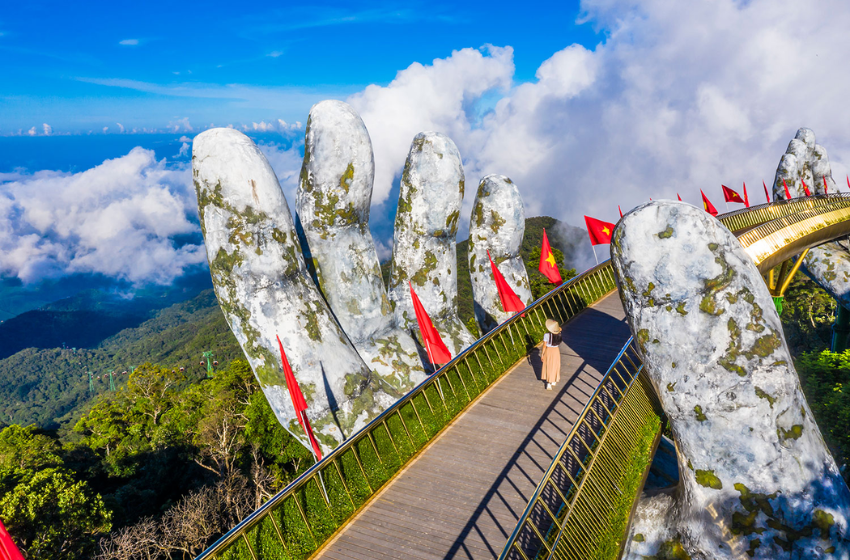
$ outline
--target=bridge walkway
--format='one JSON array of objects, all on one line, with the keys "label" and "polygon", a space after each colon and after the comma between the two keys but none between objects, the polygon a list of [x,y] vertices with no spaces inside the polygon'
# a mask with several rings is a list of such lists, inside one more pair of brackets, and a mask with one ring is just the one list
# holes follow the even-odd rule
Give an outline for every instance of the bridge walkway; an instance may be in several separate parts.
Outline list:
[{"label": "bridge walkway", "polygon": [[383,558],[414,560],[496,558],[572,425],[630,334],[617,292],[613,292],[563,325],[561,381],[551,392],[546,390],[540,378],[541,364],[539,348],[487,390],[472,407],[462,414],[313,557],[333,560],[368,560]]}]

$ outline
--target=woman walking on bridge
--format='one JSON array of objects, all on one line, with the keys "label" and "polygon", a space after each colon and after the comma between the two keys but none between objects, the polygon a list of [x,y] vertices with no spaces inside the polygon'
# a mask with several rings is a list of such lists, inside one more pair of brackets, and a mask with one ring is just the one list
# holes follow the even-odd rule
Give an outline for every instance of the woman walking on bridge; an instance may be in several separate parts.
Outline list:
[{"label": "woman walking on bridge", "polygon": [[544,341],[542,357],[542,378],[546,385],[546,390],[551,390],[557,383],[560,379],[560,364],[561,360],[559,348],[561,341],[561,329],[559,323],[552,319],[547,319],[545,324],[548,331],[544,336]]}]

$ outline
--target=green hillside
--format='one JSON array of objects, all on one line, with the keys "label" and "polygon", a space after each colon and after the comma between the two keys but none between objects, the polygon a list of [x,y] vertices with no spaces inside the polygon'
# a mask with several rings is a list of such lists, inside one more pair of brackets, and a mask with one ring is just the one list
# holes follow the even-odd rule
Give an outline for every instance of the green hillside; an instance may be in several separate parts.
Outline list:
[{"label": "green hillside", "polygon": [[[211,350],[222,367],[242,354],[220,311],[213,290],[205,290],[194,298],[157,311],[150,311],[156,303],[143,298],[136,300],[120,300],[91,290],[15,317],[0,325],[0,371],[0,422],[27,425],[33,423],[44,429],[67,429],[91,403],[94,397],[108,391],[108,371],[116,371],[115,381],[119,386],[126,383],[126,376],[120,373],[146,362],[174,368],[185,367],[188,379],[201,379],[205,374],[205,368],[199,365],[201,353]],[[544,226],[553,248],[567,256],[563,268],[571,267],[570,256],[576,254],[576,239],[583,239],[583,231],[548,217],[535,217],[527,220],[521,253],[525,259],[536,298],[551,287],[535,269]],[[458,288],[460,317],[467,324],[474,319],[466,240],[458,244]],[[88,371],[95,373],[95,394],[89,392]],[[382,266],[386,281],[389,270],[389,262]],[[571,274],[563,269],[562,276],[566,279]]]},{"label": "green hillside", "polygon": [[108,372],[114,370],[117,374],[114,379],[118,385],[126,383],[126,376],[120,374],[147,361],[171,367],[186,367],[188,377],[204,377],[206,368],[199,365],[201,352],[212,350],[216,359],[223,363],[241,356],[241,350],[222,317],[212,290],[206,290],[193,299],[159,311],[153,318],[143,322],[137,327],[123,330],[104,340],[94,348],[63,349],[59,348],[38,349],[28,348],[0,361],[0,417],[5,423],[34,424],[47,429],[55,429],[76,419],[93,396],[89,392],[87,371],[94,372],[95,396],[108,391]]}]

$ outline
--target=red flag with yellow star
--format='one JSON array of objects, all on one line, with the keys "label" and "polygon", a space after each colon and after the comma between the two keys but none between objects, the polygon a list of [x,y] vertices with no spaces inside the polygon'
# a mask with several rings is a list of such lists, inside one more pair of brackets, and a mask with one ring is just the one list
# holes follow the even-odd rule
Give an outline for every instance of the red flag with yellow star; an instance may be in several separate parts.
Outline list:
[{"label": "red flag with yellow star", "polygon": [[308,438],[312,448],[313,453],[317,462],[322,459],[321,447],[316,439],[312,428],[306,413],[308,406],[298,383],[295,377],[287,358],[280,338],[276,335],[281,355],[282,367],[284,373],[286,385],[294,407],[298,421]]},{"label": "red flag with yellow star", "polygon": [[554,254],[551,249],[546,232],[544,227],[539,264],[538,269],[540,273],[546,277],[552,283],[558,285],[563,282],[555,258]]},{"label": "red flag with yellow star", "polygon": [[723,191],[725,202],[735,202],[744,204],[745,202],[737,192],[729,188],[724,185],[721,185]]},{"label": "red flag with yellow star", "polygon": [[526,306],[516,294],[507,282],[492,259],[487,250],[488,261],[489,260],[496,285],[498,294],[504,310],[506,313],[515,312],[520,312],[524,310]]},{"label": "red flag with yellow star", "polygon": [[437,364],[444,364],[450,362],[452,358],[450,351],[449,351],[424,308],[414,290],[410,281],[409,283],[410,292],[416,318],[429,359],[436,369]]},{"label": "red flag with yellow star", "polygon": [[804,180],[801,179],[801,182],[804,189],[804,191],[807,197],[812,195],[807,185]]},{"label": "red flag with yellow star", "polygon": [[702,190],[700,190],[702,196],[704,208],[706,212],[707,212],[713,216],[717,216],[718,212],[716,209],[706,196]]},{"label": "red flag with yellow star", "polygon": [[592,245],[605,244],[610,244],[611,240],[611,237],[615,224],[609,223],[586,216],[584,216]]}]

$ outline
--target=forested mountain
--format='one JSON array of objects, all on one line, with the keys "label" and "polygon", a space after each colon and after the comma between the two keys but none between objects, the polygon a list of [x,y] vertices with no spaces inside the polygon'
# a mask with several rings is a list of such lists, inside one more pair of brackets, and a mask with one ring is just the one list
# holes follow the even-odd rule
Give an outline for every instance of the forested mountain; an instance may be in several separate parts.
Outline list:
[{"label": "forested mountain", "polygon": [[[188,378],[205,377],[206,368],[199,365],[201,354],[210,350],[221,364],[241,356],[241,352],[218,307],[213,291],[206,290],[191,300],[168,307],[134,328],[122,330],[102,341],[93,348],[28,348],[0,361],[0,414],[4,423],[35,424],[46,429],[55,429],[78,418],[81,407],[109,389],[108,373],[113,370],[115,383],[120,386],[126,382],[126,372],[147,361],[175,368],[185,367]],[[94,394],[89,392],[88,371],[94,374]]]},{"label": "forested mountain", "polygon": [[[0,518],[33,560],[176,558],[192,557],[312,464],[309,452],[288,435],[277,421],[226,324],[211,289],[190,300],[163,309],[134,328],[122,330],[87,349],[25,349],[0,362],[0,406],[13,425],[0,430]],[[838,355],[823,350],[828,344],[835,302],[807,278],[798,274],[787,293],[782,321],[804,390],[825,439],[840,466],[850,461],[850,438],[846,429],[850,416],[850,352]],[[584,231],[560,225],[550,218],[529,219],[522,249],[535,297],[550,289],[536,270],[542,227],[546,228],[557,258],[570,265],[584,240]],[[458,245],[460,316],[472,318],[471,290],[466,262],[466,241]],[[198,363],[201,353],[211,349],[220,363],[210,380]],[[74,311],[79,302],[64,301],[49,311]],[[101,374],[115,369],[117,391],[108,391],[108,378]],[[96,372],[95,395],[89,395],[87,371]],[[563,278],[575,272],[562,269]]]},{"label": "forested mountain", "polygon": [[[64,429],[73,424],[93,398],[109,390],[109,371],[115,371],[114,380],[119,387],[126,382],[126,372],[145,362],[178,369],[183,366],[189,380],[205,377],[206,367],[198,365],[203,352],[211,351],[222,366],[242,354],[219,309],[213,291],[209,288],[190,300],[157,310],[156,306],[174,295],[124,300],[91,290],[20,315],[0,325],[0,359],[0,387],[0,423],[35,424],[44,429]],[[535,298],[551,287],[537,271],[537,260],[544,226],[555,250],[567,255],[565,268],[570,268],[579,241],[586,242],[584,231],[548,217],[528,218],[521,252],[525,258]],[[467,261],[467,240],[458,244],[458,265],[459,315],[468,324],[473,318],[472,293]],[[88,371],[94,374],[94,393],[89,392]],[[381,266],[387,278],[389,262]],[[570,274],[564,269],[562,276],[566,279]]]}]

